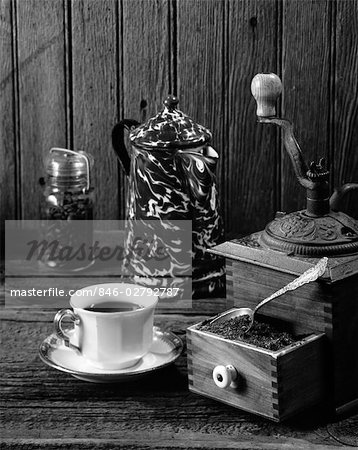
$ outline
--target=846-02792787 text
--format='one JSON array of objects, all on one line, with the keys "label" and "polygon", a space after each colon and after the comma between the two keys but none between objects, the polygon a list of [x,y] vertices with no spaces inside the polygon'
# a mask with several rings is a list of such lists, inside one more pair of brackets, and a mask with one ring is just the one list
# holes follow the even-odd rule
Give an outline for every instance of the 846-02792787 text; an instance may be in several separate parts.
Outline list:
[{"label": "846-02792787 text", "polygon": [[85,297],[92,297],[96,296],[103,297],[115,297],[120,295],[124,295],[130,297],[134,296],[135,297],[145,296],[174,297],[179,294],[180,288],[172,287],[156,287],[152,288],[133,285],[133,287],[127,287],[124,289],[104,287],[96,286],[90,289],[83,288],[79,290],[73,289],[68,290],[52,287],[45,289],[38,289],[34,288],[26,289],[10,289],[10,296],[15,297],[36,297],[34,296],[41,297],[50,296],[59,297],[63,297],[75,295]]}]

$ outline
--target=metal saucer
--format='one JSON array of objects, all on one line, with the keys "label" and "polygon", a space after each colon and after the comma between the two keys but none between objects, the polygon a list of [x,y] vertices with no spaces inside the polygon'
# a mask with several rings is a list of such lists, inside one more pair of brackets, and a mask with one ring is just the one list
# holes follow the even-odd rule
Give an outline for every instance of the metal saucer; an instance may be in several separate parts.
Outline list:
[{"label": "metal saucer", "polygon": [[56,336],[56,334],[52,334],[45,339],[40,346],[39,351],[39,356],[44,363],[60,371],[70,374],[76,378],[86,381],[96,383],[118,383],[131,381],[163,368],[173,363],[180,355],[183,349],[183,343],[181,339],[171,332],[163,331],[158,327],[153,327],[153,344],[148,354],[146,355],[135,365],[125,369],[111,370],[100,369],[95,367],[78,352],[65,346],[63,340]]}]

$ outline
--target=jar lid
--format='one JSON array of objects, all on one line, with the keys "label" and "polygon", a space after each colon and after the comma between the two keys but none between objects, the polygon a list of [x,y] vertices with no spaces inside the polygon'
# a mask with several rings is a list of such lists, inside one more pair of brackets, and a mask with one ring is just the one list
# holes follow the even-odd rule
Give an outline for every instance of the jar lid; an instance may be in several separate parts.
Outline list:
[{"label": "jar lid", "polygon": [[130,134],[130,140],[133,145],[146,148],[161,148],[168,149],[195,147],[201,146],[209,142],[212,136],[209,130],[193,121],[191,118],[176,108],[179,101],[177,97],[170,95],[164,101],[164,109],[144,124],[134,129]]},{"label": "jar lid", "polygon": [[79,184],[83,185],[86,189],[90,189],[90,171],[93,164],[93,159],[90,155],[83,151],[76,151],[60,148],[51,148],[45,162],[46,172],[49,177],[55,178],[63,182]]}]

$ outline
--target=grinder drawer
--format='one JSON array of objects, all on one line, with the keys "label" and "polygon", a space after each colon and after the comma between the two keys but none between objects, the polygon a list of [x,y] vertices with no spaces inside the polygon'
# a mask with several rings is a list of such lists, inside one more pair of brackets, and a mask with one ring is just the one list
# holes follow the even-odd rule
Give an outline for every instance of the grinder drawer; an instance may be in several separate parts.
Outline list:
[{"label": "grinder drawer", "polygon": [[275,421],[280,421],[307,407],[320,402],[325,397],[325,381],[324,364],[325,334],[311,335],[279,351],[272,351],[260,348],[246,343],[229,340],[208,332],[197,330],[201,323],[187,329],[188,369],[189,389],[194,392],[223,402],[247,411],[267,417]]}]

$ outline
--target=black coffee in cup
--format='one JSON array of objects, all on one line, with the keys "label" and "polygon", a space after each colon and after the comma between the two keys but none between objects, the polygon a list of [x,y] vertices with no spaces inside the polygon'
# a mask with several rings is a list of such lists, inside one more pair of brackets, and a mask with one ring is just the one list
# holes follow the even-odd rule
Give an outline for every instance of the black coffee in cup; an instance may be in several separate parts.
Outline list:
[{"label": "black coffee in cup", "polygon": [[143,307],[142,305],[132,302],[121,301],[117,300],[110,300],[97,304],[93,304],[88,307],[82,309],[86,311],[90,311],[98,313],[123,312],[127,312],[134,311]]}]

